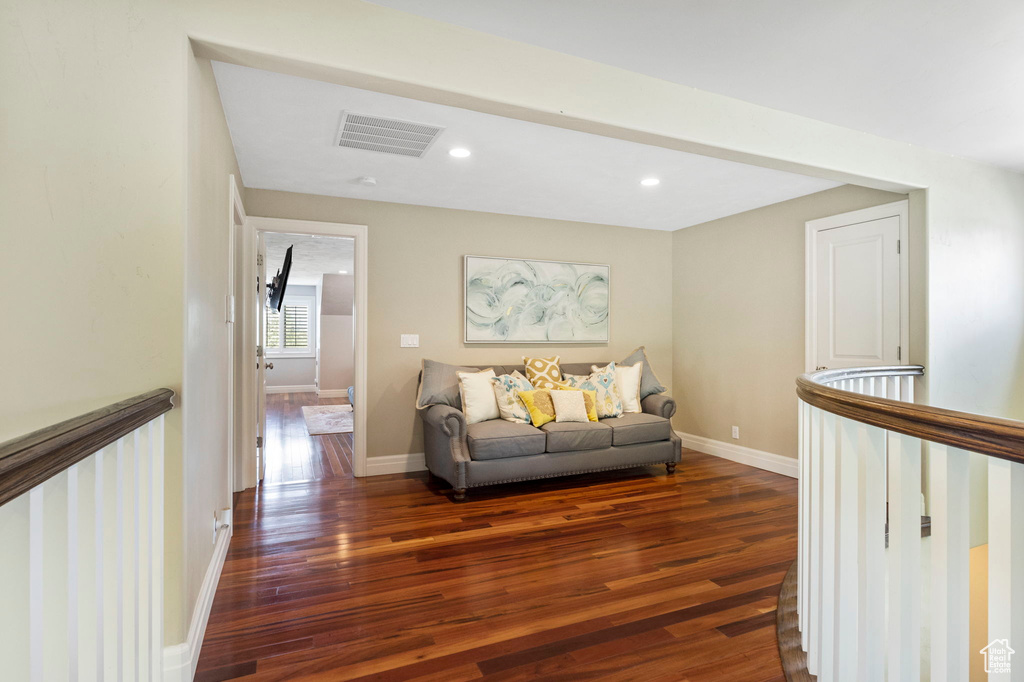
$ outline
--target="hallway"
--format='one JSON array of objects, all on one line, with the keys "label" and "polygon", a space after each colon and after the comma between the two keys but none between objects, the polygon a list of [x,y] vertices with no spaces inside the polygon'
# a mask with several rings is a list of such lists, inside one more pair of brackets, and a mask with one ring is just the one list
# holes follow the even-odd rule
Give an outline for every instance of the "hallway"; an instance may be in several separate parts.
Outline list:
[{"label": "hallway", "polygon": [[626,679],[663,680],[783,680],[775,638],[775,610],[779,584],[796,555],[796,480],[691,451],[684,451],[680,472],[667,478],[663,468],[638,469],[473,490],[465,504],[453,503],[442,484],[421,473],[354,479],[346,475],[243,492],[235,513],[236,526],[210,618],[196,680],[446,680]]},{"label": "hallway", "polygon": [[267,423],[266,428],[266,439],[267,464],[264,480],[264,485],[352,476],[352,433],[309,436],[302,412],[302,406],[349,404],[346,398],[321,398],[314,392],[299,393],[269,393],[266,398]]}]

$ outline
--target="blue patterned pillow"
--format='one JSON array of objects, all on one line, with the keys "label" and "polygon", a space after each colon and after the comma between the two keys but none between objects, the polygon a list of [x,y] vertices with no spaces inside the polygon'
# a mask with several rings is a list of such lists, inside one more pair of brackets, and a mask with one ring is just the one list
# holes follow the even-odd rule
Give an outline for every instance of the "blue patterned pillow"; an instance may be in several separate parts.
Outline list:
[{"label": "blue patterned pillow", "polygon": [[593,366],[591,374],[587,376],[567,374],[562,377],[573,388],[594,391],[596,395],[596,407],[599,419],[622,416],[623,406],[615,379],[615,362],[601,368]]},{"label": "blue patterned pillow", "polygon": [[520,372],[516,371],[511,374],[507,374],[491,378],[499,411],[500,419],[517,423],[531,423],[530,413],[518,394],[522,391],[533,391],[534,387]]}]

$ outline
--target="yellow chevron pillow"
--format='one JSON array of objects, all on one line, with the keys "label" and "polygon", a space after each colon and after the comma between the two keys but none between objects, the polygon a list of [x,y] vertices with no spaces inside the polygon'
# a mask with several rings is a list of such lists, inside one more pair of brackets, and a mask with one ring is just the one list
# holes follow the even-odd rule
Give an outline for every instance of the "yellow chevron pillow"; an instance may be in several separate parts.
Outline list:
[{"label": "yellow chevron pillow", "polygon": [[520,391],[518,395],[525,405],[530,415],[532,424],[536,427],[540,427],[547,423],[555,420],[555,412],[554,405],[551,399],[550,390],[542,389],[530,391]]},{"label": "yellow chevron pillow", "polygon": [[549,358],[529,358],[524,356],[522,359],[525,366],[527,379],[537,389],[553,389],[567,384],[563,381],[560,368],[560,355]]}]

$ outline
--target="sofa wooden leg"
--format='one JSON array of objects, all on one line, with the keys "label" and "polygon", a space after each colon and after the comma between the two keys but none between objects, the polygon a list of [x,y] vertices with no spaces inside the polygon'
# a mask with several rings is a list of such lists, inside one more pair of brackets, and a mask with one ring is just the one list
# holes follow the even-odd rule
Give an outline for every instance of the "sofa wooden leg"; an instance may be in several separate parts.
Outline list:
[{"label": "sofa wooden leg", "polygon": [[666,463],[667,474],[672,476],[675,472],[676,467],[676,463],[672,462],[668,463]]},{"label": "sofa wooden leg", "polygon": [[455,501],[464,501],[466,498],[466,488],[457,489],[454,489],[454,493],[453,497]]}]

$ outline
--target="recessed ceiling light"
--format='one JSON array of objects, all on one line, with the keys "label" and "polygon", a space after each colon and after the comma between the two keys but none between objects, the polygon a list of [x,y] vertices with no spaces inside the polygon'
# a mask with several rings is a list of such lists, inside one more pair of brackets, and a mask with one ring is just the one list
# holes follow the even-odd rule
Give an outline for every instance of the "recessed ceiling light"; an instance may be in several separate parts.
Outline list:
[{"label": "recessed ceiling light", "polygon": [[461,147],[457,147],[450,150],[449,155],[456,158],[465,158],[470,156],[471,154],[470,150]]},{"label": "recessed ceiling light", "polygon": [[641,180],[640,184],[646,187],[652,187],[660,184],[660,179],[653,177],[649,177]]},{"label": "recessed ceiling light", "polygon": [[344,270],[339,270],[338,273],[341,274],[348,274],[348,271]]}]

